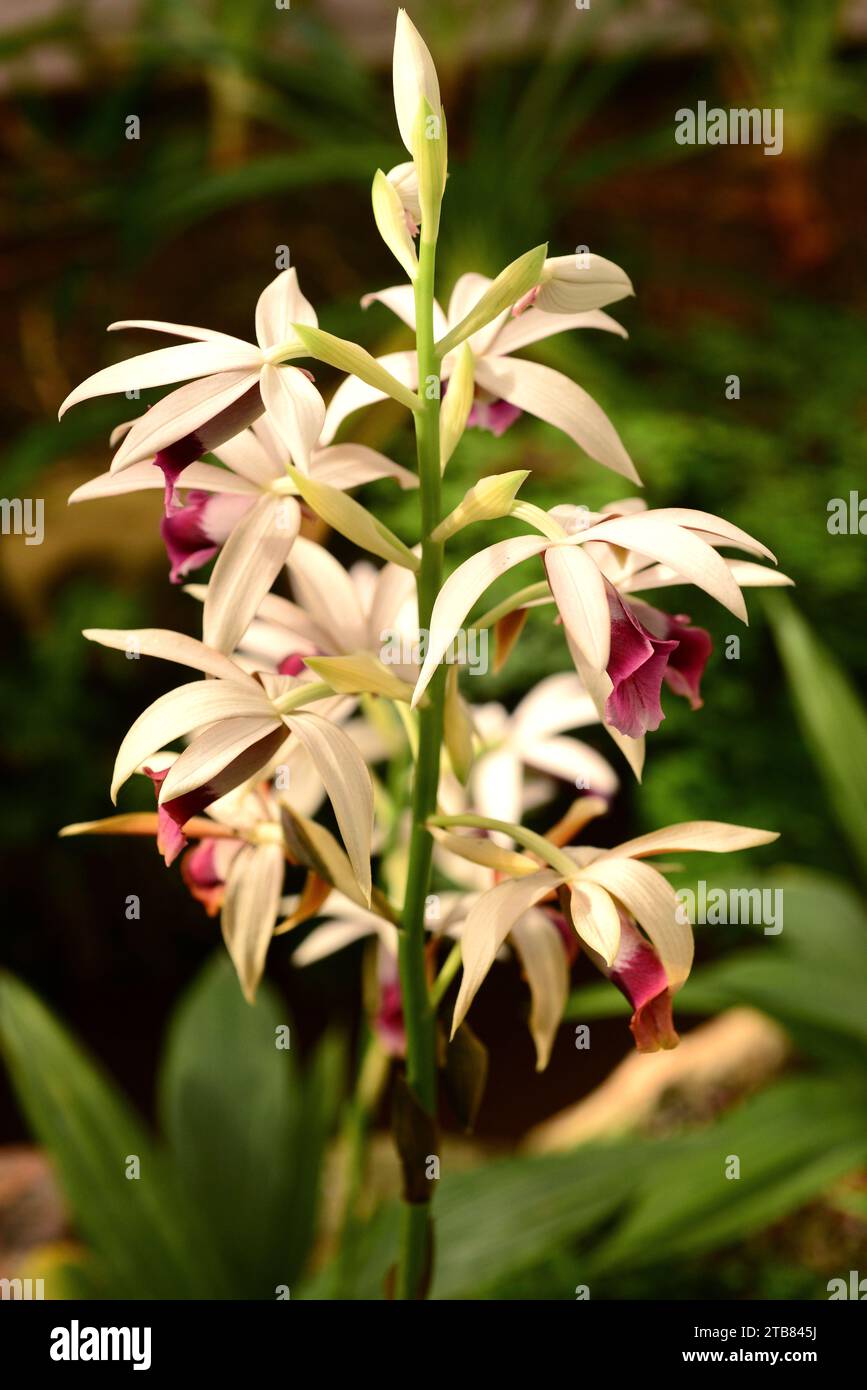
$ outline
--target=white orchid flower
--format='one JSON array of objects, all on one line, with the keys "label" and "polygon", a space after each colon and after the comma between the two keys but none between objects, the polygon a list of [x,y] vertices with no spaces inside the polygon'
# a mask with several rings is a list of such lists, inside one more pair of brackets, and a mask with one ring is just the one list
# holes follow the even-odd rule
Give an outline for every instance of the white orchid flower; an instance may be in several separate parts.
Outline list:
[{"label": "white orchid flower", "polygon": [[[473,404],[468,423],[501,434],[524,410],[562,430],[593,459],[640,485],[639,477],[615,429],[605,413],[580,386],[548,366],[511,356],[517,350],[570,328],[594,328],[626,336],[620,324],[599,309],[568,313],[552,313],[538,307],[529,307],[516,318],[509,307],[468,338],[472,370]],[[459,277],[451,296],[447,315],[434,303],[434,329],[437,340],[443,342],[477,305],[494,282],[484,276],[470,272]],[[331,442],[343,421],[356,410],[386,398],[386,393],[350,376],[338,387],[327,409],[322,439]],[[364,307],[378,300],[411,328],[415,329],[415,306],[411,285],[394,286],[363,297]],[[417,388],[417,363],[414,351],[389,353],[378,360],[385,369],[411,389]],[[441,380],[446,383],[456,370],[462,355],[458,349],[447,352],[441,363]]]},{"label": "white orchid flower", "polygon": [[180,471],[240,432],[265,411],[292,458],[305,468],[324,421],[325,406],[308,373],[286,364],[294,357],[308,355],[292,324],[316,327],[318,321],[314,309],[300,291],[295,268],[282,271],[260,295],[255,311],[255,344],[206,328],[149,320],[127,320],[110,324],[110,330],[138,327],[194,341],[142,354],[105,368],[86,379],[67,396],[59,411],[61,417],[71,406],[97,396],[187,382],[157,403],[130,427],[112,461],[111,470],[116,473],[150,457],[165,471],[168,498]]},{"label": "white orchid flower", "polygon": [[158,657],[197,669],[209,678],[181,686],[160,697],[137,718],[118,750],[111,787],[113,802],[122,784],[156,751],[194,731],[193,738],[161,780],[158,805],[166,820],[173,822],[182,838],[185,822],[216,800],[277,764],[296,739],[312,758],[329,797],[358,883],[369,901],[371,890],[370,858],[373,815],[373,793],[368,769],[354,743],[340,727],[306,705],[331,691],[324,685],[270,673],[249,674],[229,657],[192,638],[160,629],[136,630],[86,630],[84,636],[107,647]]},{"label": "white orchid flower", "polygon": [[718,516],[687,508],[638,509],[634,506],[596,515],[579,508],[558,507],[550,514],[520,502],[512,510],[537,527],[537,534],[514,537],[483,549],[459,566],[444,584],[433,607],[429,648],[415,689],[417,702],[478,598],[498,577],[529,558],[543,556],[548,588],[561,616],[572,658],[603,723],[639,776],[643,765],[645,729],[657,727],[663,716],[658,698],[662,681],[677,654],[687,656],[673,688],[697,698],[697,681],[710,647],[696,638],[684,615],[672,619],[645,604],[638,611],[620,595],[676,582],[694,583],[744,622],[748,621],[741,586],[789,583],[788,579],[753,563],[734,562],[719,556],[717,546],[730,546],[776,561],[772,553],[757,540]]},{"label": "white orchid flower", "polygon": [[[571,923],[585,951],[632,1002],[634,1014],[630,1025],[639,1051],[652,1051],[677,1045],[671,1014],[671,998],[689,976],[694,951],[692,929],[679,912],[676,894],[661,872],[643,862],[648,856],[689,851],[728,852],[769,844],[779,837],[773,832],[715,822],[692,821],[635,838],[612,849],[546,847],[548,867],[540,868],[527,855],[516,876],[508,877],[480,895],[472,904],[460,935],[463,976],[453,1018],[452,1033],[459,1027],[500,948],[522,916],[565,887],[569,891]],[[453,852],[460,853],[460,836],[447,837]],[[469,839],[465,851],[474,853],[479,842]]]},{"label": "white orchid flower", "polygon": [[[203,631],[205,643],[230,653],[251,620],[262,595],[269,590],[297,538],[301,522],[297,485],[286,469],[287,449],[266,415],[212,451],[224,467],[196,461],[185,468],[177,484],[188,491],[184,501],[170,500],[160,527],[171,564],[171,578],[174,583],[218,555],[205,600]],[[381,478],[394,478],[403,489],[418,486],[417,476],[365,445],[347,444],[311,449],[308,470],[310,478],[342,491]],[[70,503],[163,486],[160,474],[151,459],[143,460],[118,473],[108,472],[82,485],[70,495]]]}]

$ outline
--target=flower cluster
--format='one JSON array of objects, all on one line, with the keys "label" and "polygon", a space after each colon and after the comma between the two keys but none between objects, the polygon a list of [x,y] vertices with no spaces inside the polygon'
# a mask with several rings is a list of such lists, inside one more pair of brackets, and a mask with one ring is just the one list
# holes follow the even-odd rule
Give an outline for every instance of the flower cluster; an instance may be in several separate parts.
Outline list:
[{"label": "flower cluster", "polygon": [[[397,315],[415,342],[382,358],[323,330],[293,268],[282,270],[258,297],[253,341],[179,323],[131,320],[111,327],[184,339],[103,368],[74,389],[61,410],[98,395],[173,387],[134,421],[118,425],[111,468],[73,493],[75,503],[144,488],[163,492],[162,534],[174,583],[213,564],[208,578],[189,584],[191,621],[201,614],[201,639],[157,629],[85,632],[91,642],[190,668],[197,677],[166,692],[135,719],[118,752],[111,797],[137,772],[152,779],[158,809],[67,827],[67,833],[149,834],[209,914],[217,914],[245,996],[253,1000],[272,937],[319,918],[294,955],[301,966],[366,935],[376,940],[377,963],[371,1010],[376,1033],[389,1055],[409,1052],[416,1076],[433,1064],[429,1025],[460,965],[463,972],[450,1028],[459,1028],[494,960],[518,958],[531,990],[530,1026],[540,1067],[546,1065],[567,998],[571,967],[580,953],[628,996],[639,1050],[675,1045],[671,1002],[690,970],[693,933],[678,918],[674,890],[648,857],[691,850],[727,851],[770,842],[774,834],[706,821],[674,826],[606,850],[572,843],[617,793],[618,775],[605,758],[571,731],[600,724],[639,777],[646,738],[663,720],[662,687],[698,709],[713,640],[685,614],[650,602],[671,586],[694,585],[745,622],[744,588],[789,581],[758,561],[775,559],[761,543],[722,518],[688,508],[647,506],[635,495],[591,512],[572,496],[547,512],[517,493],[532,490],[531,471],[478,479],[449,517],[439,506],[440,477],[467,429],[487,429],[500,436],[528,413],[562,431],[579,453],[639,487],[637,471],[609,417],[578,383],[521,353],[552,334],[589,329],[626,336],[606,308],[634,293],[625,271],[599,255],[549,256],[545,244],[526,252],[493,279],[468,270],[457,279],[444,311],[434,297],[434,255],[448,169],[445,119],[434,61],[404,11],[399,12],[394,53],[394,93],[398,130],[410,158],[372,181],[375,224],[407,279],[364,297]],[[449,651],[488,587],[525,561],[541,562],[541,576],[472,622],[495,635],[501,660],[515,647],[530,611],[553,604],[567,671],[539,683],[513,708],[470,704]],[[335,441],[346,420],[387,397],[405,407],[416,429],[418,473],[361,444]],[[351,493],[363,483],[419,490],[420,537],[400,538]],[[364,555],[348,570],[310,534],[313,519],[353,542]],[[450,537],[467,527],[482,527],[483,540],[471,557],[444,579]],[[572,808],[544,835],[523,825],[568,786]],[[313,375],[318,361],[339,369],[343,378],[326,406]],[[488,545],[484,523],[511,517],[514,535]],[[397,633],[407,660],[384,660],[384,636]],[[432,894],[433,870],[448,886]]]}]

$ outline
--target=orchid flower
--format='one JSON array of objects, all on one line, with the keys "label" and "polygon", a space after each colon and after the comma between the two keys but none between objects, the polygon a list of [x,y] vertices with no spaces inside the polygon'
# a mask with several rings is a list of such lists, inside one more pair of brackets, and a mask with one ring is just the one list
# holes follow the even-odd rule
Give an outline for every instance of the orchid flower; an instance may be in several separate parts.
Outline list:
[{"label": "orchid flower", "polygon": [[[789,583],[789,579],[751,563],[734,562],[719,556],[716,546],[727,545],[774,560],[772,553],[754,538],[721,518],[693,509],[619,510],[593,514],[581,508],[558,507],[548,514],[526,503],[516,503],[512,513],[529,520],[538,533],[502,541],[475,554],[456,569],[441,588],[432,612],[430,643],[413,698],[418,699],[477,599],[496,579],[526,559],[543,556],[549,594],[557,606],[574,662],[605,726],[639,775],[643,761],[643,735],[664,717],[659,702],[660,684],[671,668],[670,685],[698,704],[698,681],[709,651],[709,638],[680,615],[675,619],[623,595],[686,580],[708,593],[742,621],[748,620],[740,586]],[[684,652],[681,663],[674,654]]]},{"label": "orchid flower", "polygon": [[187,382],[148,410],[127,432],[110,465],[113,474],[151,457],[165,474],[168,502],[178,476],[187,466],[239,434],[267,410],[271,423],[292,457],[306,470],[324,420],[325,406],[308,373],[286,363],[308,352],[292,325],[317,326],[317,314],[301,292],[294,267],[281,272],[260,295],[255,311],[255,344],[206,328],[149,320],[126,320],[111,324],[109,329],[141,328],[192,340],[188,343],[141,354],[98,371],[73,390],[60,407],[60,417],[73,405],[97,396]]},{"label": "orchid flower", "polygon": [[[634,1011],[630,1026],[640,1052],[677,1045],[671,1017],[671,999],[689,975],[693,957],[692,927],[681,919],[674,890],[660,872],[643,861],[650,856],[688,851],[727,852],[768,844],[777,839],[777,833],[714,822],[693,821],[643,835],[607,851],[588,847],[562,850],[524,832],[524,841],[543,853],[548,865],[542,869],[528,856],[511,856],[512,876],[480,895],[470,908],[461,935],[463,976],[453,1018],[452,1033],[461,1024],[499,949],[522,915],[563,889],[568,891],[571,923],[585,951],[632,1003]],[[450,849],[460,854],[460,836],[449,836]],[[439,817],[436,824],[460,824],[461,817]],[[478,854],[478,841],[469,841],[463,852]],[[492,863],[497,847],[491,846]]]},{"label": "orchid flower", "polygon": [[[468,422],[500,435],[525,411],[562,430],[592,458],[640,485],[640,479],[616,431],[605,413],[580,386],[548,366],[511,356],[517,350],[571,328],[594,328],[626,336],[625,330],[608,315],[595,308],[572,313],[554,313],[532,306],[515,318],[508,308],[467,339],[472,365],[471,394],[474,400]],[[434,302],[434,330],[440,346],[475,308],[494,282],[481,274],[462,274],[452,291],[447,314]],[[345,419],[357,409],[386,398],[386,393],[350,375],[337,389],[327,409],[322,438],[330,442]],[[364,308],[378,300],[412,329],[416,329],[412,286],[398,285],[364,296]],[[393,352],[378,359],[382,366],[405,385],[416,387],[418,370],[414,351]],[[631,291],[627,277],[621,272],[619,282],[599,281],[599,304],[608,303]],[[441,360],[441,380],[447,383],[458,365],[459,351],[450,349]]]},{"label": "orchid flower", "polygon": [[[173,499],[167,506],[161,529],[171,564],[171,578],[174,583],[219,554],[207,592],[203,622],[205,643],[230,653],[254,615],[259,599],[270,589],[299,533],[301,513],[296,482],[285,472],[286,448],[266,416],[262,416],[252,427],[212,450],[225,468],[198,461],[184,469],[179,485],[190,490],[183,504]],[[308,476],[342,491],[380,478],[393,477],[404,489],[418,486],[416,477],[378,452],[363,445],[348,444],[311,450]],[[107,472],[74,490],[70,503],[161,486],[152,458],[134,464],[120,473]]]},{"label": "orchid flower", "polygon": [[269,673],[249,674],[227,656],[191,638],[160,629],[136,630],[87,630],[84,636],[107,647],[150,655],[191,667],[211,678],[178,687],[159,698],[140,715],[123,740],[116,759],[111,788],[112,801],[131,774],[155,751],[195,730],[195,736],[161,780],[158,797],[161,814],[177,827],[176,853],[184,842],[183,828],[187,821],[214,801],[258,775],[280,758],[295,738],[312,756],[330,799],[357,879],[369,901],[373,797],[368,770],[351,739],[335,724],[307,707],[313,700],[334,694],[326,685]]}]

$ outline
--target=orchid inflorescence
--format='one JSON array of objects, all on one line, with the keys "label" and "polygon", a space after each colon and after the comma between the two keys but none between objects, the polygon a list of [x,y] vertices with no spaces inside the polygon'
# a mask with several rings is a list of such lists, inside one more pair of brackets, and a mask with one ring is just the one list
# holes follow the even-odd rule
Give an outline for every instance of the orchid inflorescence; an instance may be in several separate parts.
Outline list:
[{"label": "orchid inflorescence", "polygon": [[[394,97],[399,132],[410,158],[372,181],[375,223],[407,280],[364,297],[393,312],[415,335],[415,348],[378,357],[321,329],[294,267],[282,270],[258,298],[253,342],[208,329],[141,319],[111,325],[186,339],[102,369],[71,392],[61,410],[98,395],[172,385],[161,401],[115,431],[111,469],[73,492],[73,502],[144,489],[164,489],[163,535],[175,583],[215,560],[208,583],[188,585],[202,615],[202,640],[163,630],[85,632],[96,643],[189,667],[197,676],[157,699],[132,725],[118,752],[111,796],[136,772],[153,779],[158,809],[67,827],[66,833],[153,834],[168,864],[180,854],[183,880],[221,926],[245,996],[253,1001],[272,937],[319,918],[294,957],[301,966],[366,935],[376,940],[379,989],[372,1024],[386,1053],[406,1056],[408,1086],[421,1110],[435,1112],[438,1012],[458,963],[464,967],[450,1030],[455,1033],[495,960],[515,952],[531,989],[530,1025],[540,1068],[546,1065],[567,998],[570,965],[580,950],[629,997],[636,1045],[644,1051],[676,1044],[670,1001],[689,973],[693,942],[657,855],[742,849],[771,842],[773,833],[712,822],[679,824],[606,850],[572,842],[617,792],[618,776],[604,757],[569,732],[599,723],[640,778],[646,734],[660,726],[662,685],[696,707],[712,643],[708,632],[646,598],[674,585],[693,584],[745,622],[744,587],[790,582],[756,560],[775,559],[761,543],[720,517],[683,507],[649,508],[635,495],[591,512],[571,497],[547,512],[519,494],[530,471],[479,478],[453,513],[442,516],[441,476],[467,428],[504,433],[525,411],[558,428],[594,461],[640,487],[637,471],[609,417],[581,387],[554,369],[516,354],[549,336],[576,328],[627,335],[604,309],[634,292],[625,271],[597,255],[549,256],[545,244],[525,253],[495,277],[461,274],[443,311],[434,297],[435,252],[447,170],[447,128],[433,59],[405,12],[399,11],[394,49]],[[472,624],[493,636],[499,665],[509,657],[530,610],[553,604],[552,636],[561,632],[575,669],[543,680],[510,712],[495,704],[471,706],[460,689],[454,645],[477,602],[494,582],[526,560],[540,561],[543,579],[518,589]],[[419,472],[412,473],[366,445],[333,441],[347,418],[389,397],[407,409],[415,426]],[[349,494],[378,480],[419,492],[420,544],[403,540]],[[447,541],[467,527],[511,516],[518,534],[481,547],[444,580]],[[542,836],[521,824],[565,783],[583,790],[567,815]],[[348,569],[301,529],[312,515],[370,555]],[[327,408],[309,366],[324,361],[344,374]],[[406,659],[396,664],[384,652],[385,635],[400,633]],[[316,819],[327,798],[338,835]],[[285,896],[286,867],[294,865],[299,892]],[[433,868],[449,886],[430,901]],[[271,591],[285,570],[292,598]]]}]

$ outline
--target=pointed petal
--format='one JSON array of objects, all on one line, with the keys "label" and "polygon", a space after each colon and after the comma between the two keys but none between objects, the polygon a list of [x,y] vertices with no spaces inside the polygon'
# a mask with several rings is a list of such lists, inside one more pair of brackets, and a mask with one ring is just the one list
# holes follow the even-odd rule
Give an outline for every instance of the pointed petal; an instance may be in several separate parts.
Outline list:
[{"label": "pointed petal", "polygon": [[258,372],[228,372],[209,376],[180,387],[159,401],[135,422],[112,460],[111,469],[117,471],[157,454],[182,440],[198,441],[201,455],[242,430],[262,408],[258,387]]},{"label": "pointed petal", "polygon": [[281,345],[294,337],[292,326],[296,321],[316,328],[318,321],[315,310],[300,290],[296,268],[290,267],[279,274],[260,294],[255,311],[255,323],[257,342],[263,351]]},{"label": "pointed petal", "polygon": [[451,1036],[457,1031],[507,936],[520,916],[544,897],[562,881],[562,876],[552,870],[542,870],[523,879],[505,881],[479,896],[470,908],[461,935],[461,951],[463,963],[463,976],[452,1023]]},{"label": "pointed petal", "polygon": [[162,629],[141,629],[121,630],[87,629],[82,633],[85,638],[108,648],[134,654],[134,659],[143,654],[174,662],[239,685],[255,692],[260,692],[259,684],[225,655],[204,643],[185,635]]},{"label": "pointed petal", "polygon": [[570,637],[591,667],[600,671],[606,668],[610,652],[611,619],[604,579],[594,561],[579,546],[550,546],[545,553],[544,561],[547,577],[559,612]]},{"label": "pointed petal", "polygon": [[250,778],[267,763],[270,753],[257,745],[266,743],[269,751],[272,743],[285,738],[285,731],[274,712],[234,716],[224,718],[198,734],[173,763],[160,788],[159,802],[161,806],[183,798],[201,789],[207,789],[207,800],[204,804],[224,796]]},{"label": "pointed petal", "polygon": [[260,498],[236,525],[221,550],[208,583],[203,615],[203,634],[206,645],[229,654],[237,646],[286,560],[300,528],[301,518],[300,508],[292,497],[280,498],[271,495]]},{"label": "pointed petal", "polygon": [[309,472],[311,451],[319,438],[325,419],[325,404],[318,390],[303,372],[293,366],[266,366],[262,371],[260,382],[261,395],[270,419],[296,465],[305,472]]},{"label": "pointed petal", "polygon": [[717,544],[729,544],[759,555],[776,564],[776,557],[767,547],[743,530],[721,517],[699,510],[688,508],[670,507],[672,508],[655,508],[647,514],[659,520],[667,521],[700,533],[705,540],[712,538]]},{"label": "pointed petal", "polygon": [[129,329],[142,329],[193,340],[220,343],[237,349],[242,348],[250,349],[251,345],[244,340],[221,332],[200,327],[169,322],[140,319],[116,321],[108,325],[108,332]]},{"label": "pointed petal", "polygon": [[725,853],[747,849],[771,843],[780,838],[776,832],[712,821],[691,821],[674,825],[630,840],[603,855],[634,858],[650,854],[683,852],[690,851]]},{"label": "pointed petal", "polygon": [[221,918],[222,933],[245,997],[252,1004],[261,978],[278,910],[285,866],[283,851],[278,845],[243,846],[234,860],[229,872]]},{"label": "pointed petal", "polygon": [[111,791],[112,802],[116,801],[118,789],[149,756],[198,727],[236,716],[262,716],[273,713],[263,691],[249,690],[229,681],[205,680],[180,686],[157,699],[134,722],[124,739],[118,752],[113,775]]},{"label": "pointed petal", "polygon": [[[282,468],[271,456],[252,429],[248,427],[212,450],[225,466],[257,489],[265,488],[282,474]],[[183,485],[188,487],[190,474],[185,471]],[[286,448],[281,443],[281,450]]]},{"label": "pointed petal", "polygon": [[538,307],[538,303],[519,316],[505,319],[489,349],[489,355],[504,356],[551,336],[572,329],[595,329],[613,333],[624,338],[628,337],[627,331],[612,317],[600,310],[567,314],[548,313]]},{"label": "pointed petal", "polygon": [[58,411],[60,417],[75,404],[97,396],[170,384],[217,373],[257,370],[262,358],[255,348],[246,344],[236,346],[218,342],[208,341],[170,347],[139,355],[105,368],[89,377],[68,395]]},{"label": "pointed petal", "polygon": [[594,254],[587,254],[580,264],[576,255],[548,258],[545,263],[543,278],[536,301],[543,311],[565,314],[598,309],[634,294],[630,279],[622,269],[613,262]]},{"label": "pointed petal", "polygon": [[562,430],[593,459],[639,485],[641,481],[613,425],[604,412],[582,388],[561,373],[541,364],[512,358],[488,357],[476,362],[476,379],[484,387],[498,397]]},{"label": "pointed petal", "polygon": [[574,927],[580,938],[610,966],[615,961],[620,941],[620,917],[616,907],[608,893],[585,875],[571,885],[570,909]]},{"label": "pointed petal", "polygon": [[522,916],[513,924],[510,939],[521,960],[531,993],[530,1031],[536,1047],[536,1070],[541,1072],[547,1067],[555,1037],[563,1017],[569,990],[569,969],[562,938],[546,913],[533,909]]},{"label": "pointed petal", "polygon": [[577,739],[562,736],[552,737],[525,745],[523,751],[524,759],[528,765],[547,774],[570,782],[577,789],[594,792],[603,796],[613,796],[619,785],[619,779],[604,757],[593,748]]},{"label": "pointed petal", "polygon": [[539,536],[522,536],[500,542],[471,557],[452,574],[443,586],[436,600],[431,617],[429,648],[419,678],[413,703],[417,704],[438,665],[477,599],[497,578],[524,560],[540,553],[551,544],[546,537]]},{"label": "pointed petal", "polygon": [[348,573],[332,553],[313,541],[301,538],[289,557],[288,568],[294,593],[300,605],[317,626],[333,638],[328,649],[336,654],[361,650],[366,644],[366,625],[356,589]]},{"label": "pointed petal", "polygon": [[726,563],[713,548],[690,531],[667,521],[659,521],[651,511],[627,517],[616,517],[593,526],[583,533],[582,541],[602,540],[631,549],[669,566],[713,597],[737,617],[746,622],[747,615],[743,597]]},{"label": "pointed petal", "polygon": [[[133,465],[119,473],[107,472],[81,485],[70,494],[68,501],[74,503],[105,497],[111,497],[143,490],[165,491],[165,475],[149,458]],[[204,463],[192,463],[184,470],[182,487],[204,491],[240,495],[256,494],[258,490],[255,485],[223,469]]]},{"label": "pointed petal", "polygon": [[373,822],[373,792],[368,769],[352,741],[342,729],[319,715],[305,711],[286,715],[286,723],[310,754],[325,787],[333,808],[354,873],[369,903],[371,892],[371,872],[370,863]]},{"label": "pointed petal", "polygon": [[397,481],[401,489],[413,489],[419,486],[418,475],[394,462],[378,451],[361,444],[344,443],[327,447],[316,452],[311,459],[310,476],[317,480],[338,488],[347,489],[383,478],[391,478]]}]

